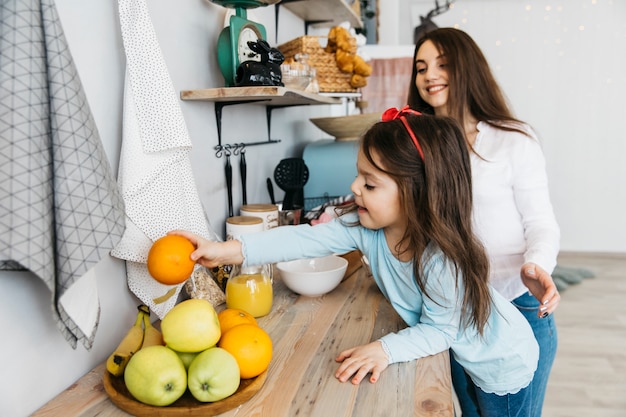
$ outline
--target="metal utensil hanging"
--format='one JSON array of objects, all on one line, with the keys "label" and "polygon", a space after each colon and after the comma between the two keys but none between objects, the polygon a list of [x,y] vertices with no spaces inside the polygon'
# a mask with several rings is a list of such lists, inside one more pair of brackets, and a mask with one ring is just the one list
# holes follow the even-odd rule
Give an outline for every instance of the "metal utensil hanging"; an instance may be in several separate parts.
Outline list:
[{"label": "metal utensil hanging", "polygon": [[271,203],[275,205],[276,204],[274,190],[273,184],[271,178],[268,177],[266,181],[268,193],[269,193],[270,201]]},{"label": "metal utensil hanging", "polygon": [[247,166],[245,156],[245,144],[241,144],[240,149],[240,171],[242,190],[242,204],[245,205],[247,204],[247,183],[246,185],[247,177]]},{"label": "metal utensil hanging", "polygon": [[231,152],[230,148],[225,148],[225,156],[226,160],[225,167],[225,174],[227,190],[228,204],[228,217],[232,217],[234,214],[233,209],[232,186],[232,168],[230,160]]}]

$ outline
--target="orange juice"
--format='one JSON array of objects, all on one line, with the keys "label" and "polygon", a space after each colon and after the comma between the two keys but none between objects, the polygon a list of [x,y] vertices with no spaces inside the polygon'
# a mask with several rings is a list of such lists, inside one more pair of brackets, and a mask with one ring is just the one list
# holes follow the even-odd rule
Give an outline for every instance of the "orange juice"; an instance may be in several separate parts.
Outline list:
[{"label": "orange juice", "polygon": [[268,275],[260,273],[242,274],[229,278],[226,285],[226,302],[227,308],[236,308],[246,311],[255,317],[259,317],[267,315],[271,311],[273,299],[273,292],[271,279]]}]

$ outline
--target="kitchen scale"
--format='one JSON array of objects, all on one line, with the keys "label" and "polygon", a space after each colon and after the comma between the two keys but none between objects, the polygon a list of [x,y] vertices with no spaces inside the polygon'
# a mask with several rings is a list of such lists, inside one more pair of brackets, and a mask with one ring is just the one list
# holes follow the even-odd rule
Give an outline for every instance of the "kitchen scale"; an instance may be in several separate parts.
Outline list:
[{"label": "kitchen scale", "polygon": [[225,79],[226,87],[234,87],[237,69],[242,62],[249,60],[260,60],[259,55],[248,47],[248,41],[254,42],[261,40],[266,40],[266,31],[264,26],[256,22],[251,21],[247,19],[247,9],[251,9],[263,6],[279,3],[281,0],[212,0],[212,2],[227,8],[231,8],[235,10],[235,14],[230,17],[229,25],[222,30],[218,38],[217,55],[219,67]]}]

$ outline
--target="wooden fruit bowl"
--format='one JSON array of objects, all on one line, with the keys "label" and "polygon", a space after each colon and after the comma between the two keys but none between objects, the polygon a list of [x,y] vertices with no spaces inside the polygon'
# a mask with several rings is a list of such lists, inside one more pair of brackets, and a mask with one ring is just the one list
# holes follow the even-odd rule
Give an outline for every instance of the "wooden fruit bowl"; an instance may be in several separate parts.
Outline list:
[{"label": "wooden fruit bowl", "polygon": [[239,387],[235,393],[225,399],[211,403],[205,403],[197,401],[188,390],[175,402],[169,406],[164,407],[147,405],[136,400],[126,388],[123,377],[115,377],[105,370],[103,377],[104,388],[113,403],[122,410],[137,417],[208,417],[218,415],[230,410],[246,402],[256,394],[264,384],[267,374],[267,370],[255,378],[247,379],[242,379]]},{"label": "wooden fruit bowl", "polygon": [[319,128],[333,137],[338,141],[343,141],[358,140],[360,136],[368,130],[372,125],[381,120],[382,113],[370,113],[363,114],[333,117],[312,118],[308,119]]}]

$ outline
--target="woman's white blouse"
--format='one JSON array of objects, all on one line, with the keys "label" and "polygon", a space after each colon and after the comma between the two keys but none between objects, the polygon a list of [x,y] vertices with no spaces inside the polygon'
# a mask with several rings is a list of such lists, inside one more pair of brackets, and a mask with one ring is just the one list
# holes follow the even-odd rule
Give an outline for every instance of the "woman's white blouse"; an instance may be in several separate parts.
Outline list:
[{"label": "woman's white blouse", "polygon": [[485,246],[490,260],[491,276],[490,281],[493,287],[508,300],[513,300],[527,291],[520,278],[521,266],[527,262],[535,263],[551,274],[555,266],[560,246],[560,230],[554,215],[549,193],[545,159],[539,142],[533,131],[527,127],[530,137],[517,132],[506,132],[482,122],[477,125],[479,131],[474,146],[475,153],[471,153],[475,231]]}]

